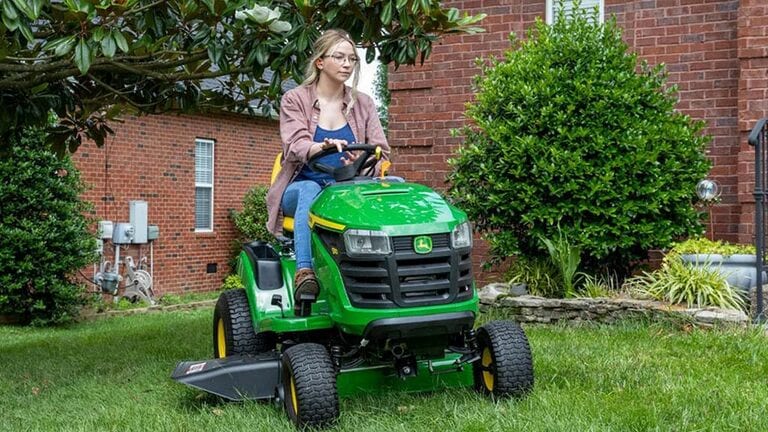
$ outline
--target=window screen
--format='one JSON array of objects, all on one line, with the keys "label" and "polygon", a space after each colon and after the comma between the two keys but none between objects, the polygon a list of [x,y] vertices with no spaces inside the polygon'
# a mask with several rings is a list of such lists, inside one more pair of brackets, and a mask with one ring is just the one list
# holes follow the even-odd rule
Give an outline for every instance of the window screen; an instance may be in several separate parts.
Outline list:
[{"label": "window screen", "polygon": [[[580,9],[585,10],[591,13],[595,10],[596,6],[598,10],[598,18],[599,22],[603,22],[604,18],[604,0],[581,0]],[[546,7],[546,22],[550,24],[553,22],[561,6],[560,0],[547,0]],[[564,0],[562,3],[562,8],[566,17],[570,17],[575,6],[576,1],[572,0]]]},{"label": "window screen", "polygon": [[197,139],[195,142],[195,229],[198,231],[213,231],[213,226],[212,216],[213,212],[213,152],[214,142],[210,140]]}]

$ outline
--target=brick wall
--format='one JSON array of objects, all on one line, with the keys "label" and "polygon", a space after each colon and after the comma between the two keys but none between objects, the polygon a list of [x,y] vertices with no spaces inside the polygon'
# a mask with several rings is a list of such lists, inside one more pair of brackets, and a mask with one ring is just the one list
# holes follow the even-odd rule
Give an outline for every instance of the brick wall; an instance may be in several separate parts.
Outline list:
[{"label": "brick wall", "polygon": [[[281,150],[276,121],[236,115],[221,114],[204,116],[162,116],[130,117],[123,124],[114,123],[116,135],[108,138],[104,147],[98,148],[92,143],[85,143],[73,157],[90,189],[83,197],[95,205],[93,218],[116,222],[129,222],[129,200],[146,200],[149,206],[148,223],[160,226],[159,239],[154,242],[154,280],[156,292],[160,294],[211,290],[219,287],[228,270],[228,261],[235,230],[228,218],[229,209],[242,209],[242,198],[249,188],[257,184],[268,184],[274,157]],[[195,188],[194,167],[196,137],[214,140],[214,202],[213,233],[196,233],[194,228]],[[144,246],[140,252],[136,246],[120,252],[137,258],[140,253],[150,257],[148,246]],[[208,263],[217,263],[217,273],[206,273]],[[112,248],[109,242],[106,251],[112,261]]]},{"label": "brick wall", "polygon": [[[605,0],[605,17],[615,16],[629,46],[652,65],[666,63],[670,84],[678,85],[681,111],[707,123],[706,132],[713,137],[708,152],[714,164],[711,175],[722,187],[722,201],[711,208],[712,218],[711,227],[716,237],[732,241],[750,242],[752,233],[751,168],[754,158],[746,143],[746,135],[757,119],[768,115],[768,105],[766,101],[768,57],[768,6],[763,0]],[[512,31],[521,37],[537,17],[545,17],[545,0],[471,1],[448,1],[444,5],[489,15],[482,23],[487,33],[447,37],[434,47],[432,58],[425,65],[390,70],[390,89],[392,93],[390,137],[397,173],[442,190],[447,170],[446,159],[461,140],[450,137],[450,130],[464,124],[464,105],[472,99],[471,80],[478,71],[473,60],[479,57],[500,56],[509,46],[507,35]],[[478,243],[476,265],[485,258],[486,247]],[[480,280],[494,279],[495,273],[482,273]]]}]

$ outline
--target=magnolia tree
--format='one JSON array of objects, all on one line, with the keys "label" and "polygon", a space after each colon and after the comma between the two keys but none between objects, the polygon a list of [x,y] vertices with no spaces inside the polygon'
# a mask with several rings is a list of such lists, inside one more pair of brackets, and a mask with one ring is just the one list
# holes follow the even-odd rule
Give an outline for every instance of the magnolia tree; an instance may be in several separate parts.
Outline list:
[{"label": "magnolia tree", "polygon": [[312,43],[325,28],[344,28],[367,52],[367,60],[372,61],[378,50],[380,62],[411,65],[429,56],[432,45],[442,33],[481,31],[475,26],[484,15],[467,16],[456,9],[442,8],[438,0],[295,0],[291,1],[215,0],[2,0],[2,43],[0,49],[0,136],[4,147],[27,126],[45,126],[52,111],[60,120],[49,135],[54,149],[75,151],[86,136],[100,145],[110,130],[108,121],[123,113],[188,112],[194,110],[228,109],[238,111],[253,109],[251,101],[260,101],[260,109],[269,112],[280,100],[283,80],[301,80],[303,66],[310,53]]}]

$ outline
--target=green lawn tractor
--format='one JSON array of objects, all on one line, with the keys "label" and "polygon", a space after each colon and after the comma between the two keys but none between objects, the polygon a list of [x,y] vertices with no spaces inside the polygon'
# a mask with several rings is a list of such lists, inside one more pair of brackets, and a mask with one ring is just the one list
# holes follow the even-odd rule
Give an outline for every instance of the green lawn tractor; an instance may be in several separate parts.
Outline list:
[{"label": "green lawn tractor", "polygon": [[[331,425],[339,416],[339,398],[366,392],[399,391],[432,391],[448,387],[471,386],[495,398],[522,396],[532,389],[534,380],[530,348],[524,331],[515,322],[495,321],[474,329],[479,304],[471,269],[472,232],[466,216],[431,189],[396,178],[361,176],[381,152],[376,146],[352,145],[349,150],[365,153],[351,165],[334,169],[317,161],[332,150],[322,152],[309,162],[315,170],[329,173],[338,181],[324,188],[311,207],[310,222],[313,263],[320,287],[319,294],[294,295],[295,260],[290,239],[284,238],[272,245],[260,241],[245,244],[239,258],[238,272],[245,288],[222,292],[215,307],[213,323],[214,360],[180,362],[171,376],[177,381],[230,400],[257,399],[276,400],[298,427]],[[286,218],[284,226],[290,228],[292,221]]]}]

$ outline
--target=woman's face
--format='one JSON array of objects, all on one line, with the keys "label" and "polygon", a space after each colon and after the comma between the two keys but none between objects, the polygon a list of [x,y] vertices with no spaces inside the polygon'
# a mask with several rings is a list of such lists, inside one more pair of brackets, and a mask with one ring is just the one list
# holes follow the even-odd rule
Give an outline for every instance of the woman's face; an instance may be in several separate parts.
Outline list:
[{"label": "woman's face", "polygon": [[330,79],[337,82],[343,83],[350,77],[354,70],[358,60],[356,51],[352,45],[346,41],[341,41],[321,57],[318,61],[317,65],[320,70],[320,74],[325,76]]}]

